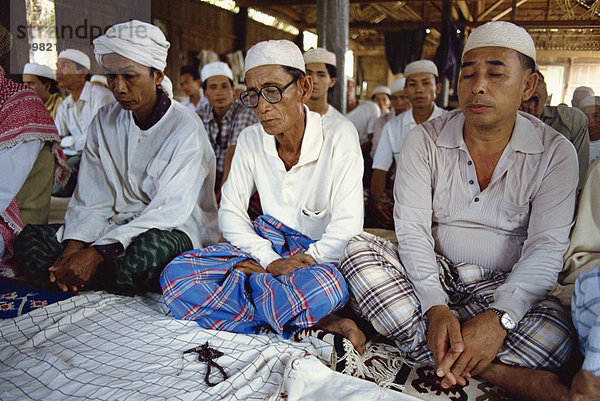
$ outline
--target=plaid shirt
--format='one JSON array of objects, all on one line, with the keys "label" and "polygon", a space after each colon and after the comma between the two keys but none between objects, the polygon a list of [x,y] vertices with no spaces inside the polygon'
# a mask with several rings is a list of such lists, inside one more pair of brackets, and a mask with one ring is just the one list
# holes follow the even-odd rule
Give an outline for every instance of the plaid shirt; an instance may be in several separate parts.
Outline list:
[{"label": "plaid shirt", "polygon": [[580,274],[576,282],[573,294],[572,305],[572,315],[573,323],[579,336],[579,341],[581,350],[585,358],[581,369],[589,371],[600,377],[600,266],[588,271]]},{"label": "plaid shirt", "polygon": [[230,146],[236,145],[238,136],[243,129],[249,126],[259,122],[258,118],[252,110],[246,107],[238,100],[234,100],[229,109],[223,118],[221,130],[220,130],[214,115],[212,106],[208,103],[202,106],[197,112],[203,122],[211,144],[215,153],[217,165],[217,172],[223,174],[225,155]]}]

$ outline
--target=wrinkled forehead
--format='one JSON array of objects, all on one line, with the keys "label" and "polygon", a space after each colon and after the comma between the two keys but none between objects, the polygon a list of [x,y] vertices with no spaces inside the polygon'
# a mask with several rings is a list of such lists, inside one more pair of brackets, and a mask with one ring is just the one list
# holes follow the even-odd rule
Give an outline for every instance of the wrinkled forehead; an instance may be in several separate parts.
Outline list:
[{"label": "wrinkled forehead", "polygon": [[143,65],[128,58],[120,54],[114,53],[109,53],[102,56],[102,65],[106,70],[110,72],[117,73],[123,70],[130,70],[137,71],[148,70],[149,67],[143,66]]},{"label": "wrinkled forehead", "polygon": [[464,55],[462,59],[462,68],[477,64],[500,65],[504,65],[508,67],[520,67],[521,65],[520,57],[518,52],[512,49],[503,47],[490,46],[488,47],[480,47],[469,50]]},{"label": "wrinkled forehead", "polygon": [[246,84],[248,88],[258,88],[265,85],[282,84],[286,84],[291,77],[291,75],[286,71],[282,65],[272,64],[267,65],[263,65],[252,68],[246,72],[245,77]]}]

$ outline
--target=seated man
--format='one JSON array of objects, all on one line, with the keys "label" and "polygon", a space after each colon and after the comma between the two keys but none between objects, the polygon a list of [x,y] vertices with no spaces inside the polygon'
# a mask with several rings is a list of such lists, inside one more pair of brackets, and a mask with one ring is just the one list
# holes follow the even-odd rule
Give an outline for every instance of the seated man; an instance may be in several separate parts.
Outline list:
[{"label": "seated man", "polygon": [[28,63],[24,66],[22,78],[23,83],[36,92],[44,104],[53,119],[54,119],[59,106],[63,102],[64,97],[59,91],[57,85],[55,73],[50,67],[34,63]]},{"label": "seated man", "polygon": [[443,388],[466,384],[465,378],[478,375],[522,398],[537,400],[560,399],[567,396],[568,390],[554,373],[569,359],[574,343],[574,334],[569,319],[558,299],[547,295],[560,271],[573,217],[578,171],[577,154],[566,138],[534,117],[518,111],[518,106],[534,92],[538,77],[534,72],[536,51],[533,40],[525,30],[507,22],[490,22],[475,29],[466,41],[458,84],[459,109],[416,127],[406,138],[402,146],[396,172],[394,220],[398,244],[398,254],[389,242],[365,233],[349,241],[340,266],[363,317],[371,321],[378,332],[393,340],[401,350],[416,361],[435,364]]},{"label": "seated man", "polygon": [[309,99],[306,104],[310,110],[318,113],[323,116],[328,116],[342,119],[347,121],[343,114],[328,103],[328,97],[336,83],[337,79],[337,75],[336,58],[335,54],[323,48],[308,49],[303,55],[307,75],[311,76],[313,84],[313,91]]},{"label": "seated man", "polygon": [[520,110],[530,113],[562,134],[573,144],[578,154],[579,168],[579,173],[578,190],[582,189],[589,165],[589,139],[587,119],[584,113],[580,110],[574,107],[570,107],[563,103],[557,106],[545,105],[548,98],[547,87],[543,76],[536,68],[536,74],[539,76],[536,88],[532,96],[521,103]]},{"label": "seated man", "polygon": [[405,91],[412,108],[400,114],[384,126],[373,160],[372,166],[373,172],[370,187],[370,195],[367,219],[371,227],[377,227],[393,229],[393,221],[392,214],[394,203],[392,197],[385,193],[388,172],[394,163],[398,166],[402,144],[408,133],[418,125],[442,115],[447,111],[435,105],[435,99],[441,88],[436,65],[431,60],[418,60],[410,63],[405,67],[404,74],[406,78]]},{"label": "seated man", "polygon": [[[315,326],[345,336],[361,351],[364,347],[365,337],[351,320],[338,318],[331,314],[344,305],[348,297],[347,287],[336,266],[347,241],[362,230],[362,164],[357,134],[351,123],[336,119],[326,119],[304,106],[312,91],[311,77],[306,75],[304,61],[299,48],[289,40],[259,42],[248,51],[245,61],[245,78],[248,89],[241,96],[242,102],[256,113],[262,124],[247,127],[239,137],[229,177],[223,187],[221,206],[219,210],[219,225],[228,243],[183,253],[165,268],[160,280],[165,300],[176,318],[198,321],[202,327],[242,333],[257,333],[266,326],[288,338],[302,329]],[[247,212],[248,202],[255,188],[259,193],[265,214],[252,223]]]},{"label": "seated man", "polygon": [[203,95],[201,87],[202,83],[198,68],[191,65],[186,65],[181,68],[180,81],[180,88],[186,93],[187,97],[182,100],[181,103],[195,112],[199,111],[201,107],[205,106],[208,102],[207,98]]},{"label": "seated man", "polygon": [[588,119],[589,141],[590,145],[589,164],[591,164],[600,157],[600,96],[591,96],[584,99],[580,102],[580,108],[586,115]]},{"label": "seated man", "polygon": [[76,291],[82,288],[101,288],[120,293],[159,291],[158,278],[163,268],[173,257],[186,250],[215,243],[219,239],[214,191],[215,164],[214,155],[201,122],[187,107],[169,99],[159,86],[163,78],[169,44],[158,27],[135,20],[110,27],[106,34],[94,40],[96,59],[107,73],[109,85],[118,101],[101,109],[91,123],[87,142],[82,157],[80,179],[67,209],[64,226],[27,226],[17,239],[15,250],[16,257],[32,283],[50,288],[57,285],[64,291]]},{"label": "seated man", "polygon": [[255,114],[250,110],[243,106],[241,102],[233,97],[233,73],[227,64],[223,62],[215,62],[204,65],[201,72],[202,88],[209,102],[199,107],[198,114],[203,122],[216,157],[217,163],[216,172],[217,176],[215,190],[218,200],[220,200],[222,184],[226,181],[230,168],[238,137],[241,131],[248,126],[259,122]]}]

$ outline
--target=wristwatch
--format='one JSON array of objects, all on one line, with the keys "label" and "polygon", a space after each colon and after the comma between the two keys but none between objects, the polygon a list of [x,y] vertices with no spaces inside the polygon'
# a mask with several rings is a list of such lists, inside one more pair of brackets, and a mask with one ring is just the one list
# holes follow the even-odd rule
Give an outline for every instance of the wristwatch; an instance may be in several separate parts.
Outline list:
[{"label": "wristwatch", "polygon": [[500,323],[502,327],[508,331],[511,331],[515,329],[517,325],[516,321],[511,317],[509,313],[499,309],[495,308],[488,308],[500,317]]}]

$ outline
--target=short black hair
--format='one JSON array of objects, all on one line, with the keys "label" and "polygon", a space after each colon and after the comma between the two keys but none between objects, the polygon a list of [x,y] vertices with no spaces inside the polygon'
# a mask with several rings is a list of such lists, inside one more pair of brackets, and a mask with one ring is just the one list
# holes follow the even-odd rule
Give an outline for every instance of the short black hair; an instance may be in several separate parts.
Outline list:
[{"label": "short black hair", "polygon": [[337,69],[335,66],[325,63],[326,68],[330,76],[330,78],[337,78]]},{"label": "short black hair", "polygon": [[55,80],[45,77],[36,75],[36,76],[41,82],[41,83],[45,85],[45,84],[50,83],[50,86],[49,93],[52,94],[59,92],[59,90],[57,87],[57,83]]},{"label": "short black hair", "polygon": [[285,66],[281,66],[284,70],[286,72],[294,79],[298,80],[306,76],[305,72],[299,69],[293,67]]},{"label": "short black hair", "polygon": [[[202,85],[201,85],[203,90],[206,90],[207,88],[207,79],[203,81],[202,80]],[[233,80],[228,78],[229,81],[232,88],[234,87],[234,85]]]},{"label": "short black hair", "polygon": [[536,69],[536,65],[535,60],[534,60],[530,57],[522,53],[517,51],[520,60],[524,70],[529,70],[534,73]]},{"label": "short black hair", "polygon": [[200,74],[198,68],[195,67],[191,65],[187,65],[182,67],[181,66],[180,76],[185,74],[189,74],[192,76],[193,80],[197,80],[200,79]]},{"label": "short black hair", "polygon": [[541,73],[537,67],[536,67],[534,72],[539,76],[539,79],[543,82],[545,82],[545,78],[543,74]]},{"label": "short black hair", "polygon": [[89,72],[88,73],[86,76],[86,81],[89,81],[91,78],[90,70],[86,67],[81,64],[76,62],[72,60],[75,65],[77,70],[85,69]]}]

